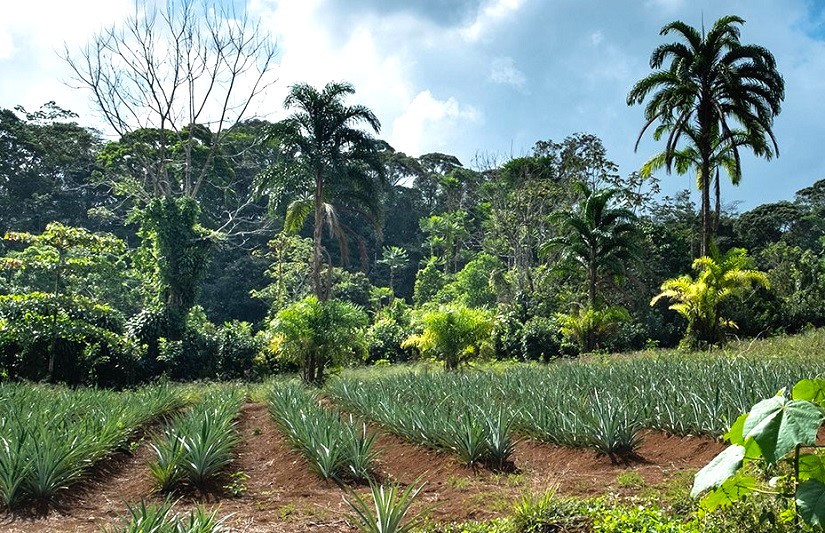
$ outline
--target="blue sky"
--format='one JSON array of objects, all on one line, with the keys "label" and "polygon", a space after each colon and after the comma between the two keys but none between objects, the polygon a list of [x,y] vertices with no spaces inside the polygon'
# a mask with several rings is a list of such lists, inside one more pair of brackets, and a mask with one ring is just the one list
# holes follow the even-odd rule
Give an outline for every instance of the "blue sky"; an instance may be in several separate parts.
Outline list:
[{"label": "blue sky", "polygon": [[[641,107],[627,108],[625,96],[635,81],[649,73],[648,55],[662,40],[658,33],[663,25],[677,18],[693,25],[710,24],[721,15],[736,14],[746,19],[741,41],[763,45],[773,52],[786,82],[786,99],[775,125],[781,156],[770,162],[746,157],[742,185],[724,188],[725,202],[738,202],[741,211],[762,203],[792,198],[795,191],[825,177],[825,105],[825,0],[612,0],[248,0],[247,8],[273,34],[279,49],[278,82],[254,108],[258,115],[274,120],[283,116],[280,105],[290,84],[305,81],[321,86],[329,80],[348,80],[358,89],[354,100],[373,108],[383,125],[381,136],[397,149],[412,155],[435,151],[453,153],[469,166],[477,153],[502,160],[528,153],[536,140],[560,140],[576,132],[594,133],[604,140],[610,158],[619,164],[623,176],[638,168],[658,148],[649,138],[632,150],[643,120]],[[80,114],[82,124],[96,124],[86,94],[63,84],[70,75],[56,53],[66,43],[70,48],[82,46],[96,29],[123,18],[133,7],[131,0],[33,0],[8,2],[0,10],[0,107],[24,106],[34,110],[49,99]],[[663,188],[668,194],[694,185],[692,176],[661,176]]]}]

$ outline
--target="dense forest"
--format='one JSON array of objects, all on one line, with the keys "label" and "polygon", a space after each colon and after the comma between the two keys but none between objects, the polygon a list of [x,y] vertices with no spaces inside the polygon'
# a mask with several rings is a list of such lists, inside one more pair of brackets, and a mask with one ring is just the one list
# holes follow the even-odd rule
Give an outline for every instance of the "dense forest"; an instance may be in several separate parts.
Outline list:
[{"label": "dense forest", "polygon": [[[65,57],[116,136],[84,126],[78,116],[50,101],[38,110],[0,109],[0,231],[3,235],[0,286],[0,371],[3,377],[121,386],[163,375],[175,380],[250,378],[299,369],[306,381],[321,382],[328,366],[436,358],[452,369],[471,358],[541,361],[596,351],[605,352],[663,347],[711,348],[729,339],[790,333],[825,324],[824,179],[796,192],[794,200],[765,204],[739,214],[719,197],[720,178],[749,186],[740,164],[740,150],[771,158],[778,148],[770,128],[785,92],[770,51],[738,43],[738,17],[725,17],[705,35],[679,22],[664,27],[695,47],[666,44],[654,51],[650,74],[629,91],[628,105],[648,103],[640,117],[640,139],[652,126],[664,149],[639,170],[622,174],[597,136],[577,131],[562,139],[537,140],[530,154],[514,158],[482,153],[470,162],[445,153],[405,155],[380,139],[380,121],[345,82],[292,86],[283,105],[289,118],[276,122],[227,115],[229,96],[217,122],[200,113],[215,99],[214,86],[230,91],[252,56],[261,81],[275,52],[254,26],[244,26],[226,41],[239,43],[235,62],[199,94],[191,58],[176,61],[177,74],[123,61],[125,44],[181,34],[130,21],[130,32],[101,34],[78,56]],[[688,191],[663,196],[659,182],[673,172],[696,175],[702,202],[697,207]],[[680,78],[686,64],[705,69],[710,89],[683,96],[692,79]],[[194,28],[199,15],[194,11],[162,23]],[[205,44],[200,61],[228,62],[225,52],[211,55]],[[164,83],[188,94],[162,101]],[[157,59],[155,49],[144,45],[145,65]],[[714,106],[701,100],[713,88]],[[259,96],[258,84],[242,103]]]}]

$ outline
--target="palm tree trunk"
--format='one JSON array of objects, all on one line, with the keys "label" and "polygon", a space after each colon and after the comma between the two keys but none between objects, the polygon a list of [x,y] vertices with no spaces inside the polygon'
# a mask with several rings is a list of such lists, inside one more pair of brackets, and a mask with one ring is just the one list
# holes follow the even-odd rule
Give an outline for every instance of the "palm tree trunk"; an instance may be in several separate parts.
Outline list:
[{"label": "palm tree trunk", "polygon": [[312,281],[314,294],[321,302],[326,301],[326,292],[321,285],[322,240],[323,220],[323,178],[320,171],[316,171],[315,183],[314,212],[313,246]]},{"label": "palm tree trunk", "polygon": [[710,169],[710,164],[706,159],[702,161],[701,178],[701,192],[702,196],[701,203],[702,237],[700,251],[700,256],[708,256],[710,252],[710,247],[712,230],[710,202],[710,181],[709,177]]},{"label": "palm tree trunk", "polygon": [[715,173],[715,208],[713,220],[713,230],[714,234],[718,234],[720,220],[721,208],[720,181],[720,175],[718,167]]}]

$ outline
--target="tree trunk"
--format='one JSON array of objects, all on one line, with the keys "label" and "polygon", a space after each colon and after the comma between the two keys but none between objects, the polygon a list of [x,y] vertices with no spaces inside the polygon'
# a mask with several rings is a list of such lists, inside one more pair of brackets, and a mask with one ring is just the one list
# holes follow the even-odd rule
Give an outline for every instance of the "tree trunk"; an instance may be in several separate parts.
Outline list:
[{"label": "tree trunk", "polygon": [[712,235],[712,227],[710,203],[710,181],[709,177],[710,171],[710,165],[706,158],[702,161],[701,176],[701,209],[702,231],[702,237],[700,251],[700,256],[708,256],[710,253],[710,246]]},{"label": "tree trunk", "polygon": [[315,193],[313,241],[313,255],[312,274],[313,292],[320,302],[326,301],[327,295],[321,284],[322,241],[323,219],[323,179],[320,171],[316,171],[315,184]]}]

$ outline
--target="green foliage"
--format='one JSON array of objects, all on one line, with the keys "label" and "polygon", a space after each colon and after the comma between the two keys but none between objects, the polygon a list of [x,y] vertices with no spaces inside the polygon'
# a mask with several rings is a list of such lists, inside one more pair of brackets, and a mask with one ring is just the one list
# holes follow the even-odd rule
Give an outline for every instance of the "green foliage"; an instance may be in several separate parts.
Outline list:
[{"label": "green foliage", "polygon": [[467,212],[459,210],[421,219],[420,224],[422,232],[428,236],[426,243],[430,251],[430,257],[438,257],[445,265],[448,272],[454,273],[458,271],[458,265],[464,242],[470,235],[469,226],[470,220]]},{"label": "green foliage", "polygon": [[386,429],[410,441],[455,454],[465,464],[472,466],[484,465],[497,470],[506,470],[511,467],[510,458],[513,451],[512,435],[516,416],[512,410],[498,409],[487,404],[474,403],[466,398],[449,396],[448,389],[452,385],[461,395],[470,380],[450,372],[448,379],[429,379],[438,376],[428,373],[415,379],[402,373],[387,375],[378,379],[365,382],[339,379],[328,386],[328,390],[346,410],[362,414],[381,424]]},{"label": "green foliage", "polygon": [[161,433],[153,438],[151,446],[156,456],[156,460],[150,463],[149,467],[158,485],[159,490],[168,492],[178,486],[184,480],[197,487],[203,487],[223,474],[233,458],[233,450],[239,439],[235,420],[245,399],[245,394],[237,389],[227,389],[222,391],[212,391],[199,403],[190,410],[174,417]]},{"label": "green foliage", "polygon": [[564,355],[571,355],[571,346],[565,342],[562,330],[557,319],[535,316],[526,321],[521,331],[520,340],[522,358],[526,361],[541,361],[548,362],[552,359]]},{"label": "green foliage", "polygon": [[609,335],[615,332],[620,324],[630,320],[629,312],[622,307],[615,306],[602,309],[597,309],[589,307],[580,308],[577,314],[556,314],[555,318],[560,332],[565,338],[575,343],[581,352],[589,352],[599,348],[600,344],[606,340]]},{"label": "green foliage", "polygon": [[321,280],[323,255],[327,253],[322,241],[322,230],[326,224],[342,251],[342,256],[348,257],[348,239],[355,232],[340,221],[339,211],[375,214],[379,211],[378,194],[384,185],[384,169],[378,156],[377,144],[369,133],[359,128],[362,123],[378,133],[381,124],[372,111],[361,105],[346,106],[344,100],[356,90],[348,83],[330,82],[320,91],[305,83],[293,85],[284,101],[284,107],[293,111],[290,117],[274,125],[271,133],[281,152],[274,165],[265,170],[258,178],[259,191],[269,196],[271,204],[277,205],[289,198],[285,221],[285,231],[295,232],[303,226],[309,215],[313,214],[313,246],[311,275],[312,293],[322,302],[329,298],[331,288],[328,280]]},{"label": "green foliage", "polygon": [[270,342],[269,349],[279,357],[298,365],[305,383],[321,383],[325,380],[324,370],[329,365],[340,365],[362,354],[363,329],[367,324],[367,316],[361,309],[349,303],[333,300],[321,302],[313,295],[280,310],[269,325]]},{"label": "green foliage", "polygon": [[396,273],[400,270],[405,269],[409,262],[409,257],[406,250],[397,246],[385,246],[383,250],[382,257],[378,262],[379,263],[387,266],[389,271],[389,281],[390,289],[395,293],[395,286],[394,281]]},{"label": "green foliage", "polygon": [[137,355],[133,346],[122,338],[123,316],[110,306],[109,301],[122,304],[125,298],[121,287],[119,269],[125,269],[122,258],[126,248],[123,241],[111,235],[97,233],[52,222],[40,235],[12,232],[5,234],[5,240],[25,244],[24,250],[11,252],[1,260],[3,266],[15,272],[9,288],[13,294],[0,296],[0,351],[4,360],[0,364],[11,377],[37,379],[49,378],[74,383],[121,385],[133,381],[132,362]]},{"label": "green foliage", "polygon": [[447,282],[447,278],[438,267],[438,261],[432,256],[426,263],[424,267],[417,272],[414,290],[414,302],[419,307],[433,300],[438,292],[444,287]]},{"label": "green foliage", "polygon": [[[353,510],[359,529],[366,533],[404,533],[411,532],[420,525],[421,520],[418,516],[407,517],[411,505],[424,486],[417,480],[405,489],[396,484],[387,485],[370,482],[370,494],[372,502],[368,501],[356,493],[352,491],[345,500],[349,507]],[[374,504],[374,512],[370,508],[370,503]]]},{"label": "green foliage", "polygon": [[57,296],[47,293],[32,292],[25,295],[0,295],[0,367],[10,379],[42,380],[48,378],[73,384],[120,386],[136,382],[137,377],[135,368],[139,354],[138,348],[123,335],[123,316],[109,307],[80,296]]},{"label": "green foliage", "polygon": [[678,41],[659,45],[651,55],[650,66],[656,70],[635,84],[627,98],[628,105],[640,104],[650,97],[645,107],[646,123],[639,135],[639,140],[651,125],[656,124],[653,134],[655,141],[666,137],[666,144],[660,158],[668,170],[675,167],[681,174],[692,168],[698,170],[697,185],[702,194],[701,208],[703,233],[701,255],[709,255],[713,229],[710,213],[710,193],[712,176],[719,166],[725,167],[735,185],[742,176],[739,148],[749,148],[758,156],[770,159],[778,150],[772,130],[774,117],[779,113],[784,95],[784,82],[776,67],[776,62],[771,52],[760,46],[742,44],[739,39],[741,26],[745,21],[738,16],[726,16],[716,20],[709,29],[700,31],[680,21],[671,22],[662,28],[661,35],[676,34]]},{"label": "green foliage", "polygon": [[[509,414],[498,427],[509,426],[515,433],[562,446],[595,448],[608,455],[620,456],[632,452],[638,443],[639,430],[646,427],[678,435],[721,436],[744,409],[753,404],[758,397],[799,380],[801,377],[825,371],[825,367],[817,356],[784,355],[781,359],[768,355],[777,351],[792,351],[787,345],[771,345],[749,357],[689,356],[669,352],[665,357],[641,356],[619,361],[592,361],[564,360],[546,366],[513,364],[502,369],[474,369],[473,373],[434,372],[426,368],[341,375],[327,385],[326,391],[349,412],[364,414],[385,428],[413,442],[448,451],[471,461],[497,467],[488,459],[477,459],[486,441],[490,450],[495,447],[494,434],[504,434],[496,428],[498,412]],[[809,337],[805,344],[819,349],[819,344]]]},{"label": "green foliage", "polygon": [[409,348],[403,348],[402,344],[409,334],[411,326],[411,312],[406,304],[401,299],[396,299],[387,307],[383,309],[376,315],[375,320],[366,331],[368,357],[366,362],[374,362],[378,360],[386,360],[393,363],[408,361],[413,357],[413,350]]},{"label": "green foliage", "polygon": [[825,421],[825,394],[825,381],[805,379],[796,384],[789,400],[784,389],[775,396],[756,403],[750,412],[739,417],[724,437],[732,444],[696,474],[692,493],[694,497],[710,489],[701,500],[702,506],[710,510],[737,502],[759,489],[759,480],[753,475],[760,469],[768,475],[774,475],[770,484],[781,489],[772,493],[777,497],[792,499],[798,518],[811,526],[821,526],[825,520],[825,471],[816,441],[818,432]]},{"label": "green foliage", "polygon": [[249,380],[252,376],[253,362],[263,348],[259,339],[255,337],[250,323],[234,321],[226,323],[216,331],[217,343],[216,374],[219,379],[230,380],[242,379]]},{"label": "green foliage", "polygon": [[595,190],[585,183],[581,182],[573,185],[581,198],[572,211],[557,211],[554,216],[560,227],[560,235],[548,241],[540,248],[540,253],[546,256],[556,251],[560,251],[562,261],[558,263],[556,268],[584,270],[586,282],[588,307],[594,309],[601,307],[603,302],[598,297],[597,290],[605,281],[608,276],[618,277],[624,274],[627,263],[636,257],[638,231],[636,225],[637,219],[633,212],[626,208],[613,205],[614,199],[620,191],[616,189]]},{"label": "green foliage", "polygon": [[769,281],[764,273],[752,268],[752,261],[744,249],[734,248],[721,255],[715,252],[710,256],[698,258],[693,263],[693,270],[697,273],[696,278],[686,275],[665,281],[661,287],[662,292],[653,298],[651,305],[665,298],[675,301],[670,307],[688,320],[688,328],[684,342],[691,349],[719,344],[724,341],[724,328],[736,328],[735,324],[721,316],[722,303],[729,299],[741,296],[754,286],[768,287]]},{"label": "green foliage", "polygon": [[421,325],[422,333],[408,337],[401,347],[411,346],[419,349],[423,355],[443,361],[446,369],[455,370],[461,363],[478,357],[482,348],[488,347],[494,319],[491,313],[481,309],[473,309],[460,305],[442,305],[437,308],[422,310],[415,319]]},{"label": "green foliage", "polygon": [[0,420],[0,501],[8,507],[17,507],[28,499],[53,500],[87,472],[95,464],[126,444],[137,429],[159,416],[168,413],[180,405],[179,394],[167,387],[154,387],[126,393],[89,389],[68,390],[64,388],[15,384],[0,384],[0,404],[7,415]]},{"label": "green foliage", "polygon": [[[40,231],[51,221],[60,220],[69,225],[92,227],[87,213],[88,209],[112,202],[110,191],[91,183],[95,165],[95,156],[100,147],[99,132],[79,125],[75,122],[77,115],[70,111],[62,109],[53,102],[47,102],[38,111],[30,112],[19,106],[14,109],[0,109],[0,152],[3,156],[0,166],[0,183],[4,183],[0,195],[0,235],[11,229],[19,231]],[[82,194],[77,193],[82,187]]]},{"label": "green foliage", "polygon": [[305,456],[314,470],[325,479],[365,481],[371,479],[374,473],[377,454],[375,449],[376,433],[368,433],[365,424],[356,424],[350,416],[349,421],[343,421],[340,411],[324,409],[318,405],[316,395],[308,392],[304,387],[296,383],[288,383],[274,386],[267,396],[270,412],[277,423],[285,433],[295,448]]},{"label": "green foliage", "polygon": [[482,253],[466,264],[464,268],[455,275],[455,280],[444,286],[434,297],[435,301],[446,303],[457,303],[472,308],[493,308],[497,302],[496,292],[493,282],[495,274],[503,269],[503,265],[498,259],[488,254]]},{"label": "green foliage", "polygon": [[208,512],[205,508],[199,505],[185,515],[173,513],[172,508],[175,502],[168,498],[162,502],[146,502],[142,500],[137,504],[127,505],[127,514],[121,518],[121,525],[105,529],[106,533],[219,533],[223,531],[222,520],[217,519],[217,511]]},{"label": "green foliage", "polygon": [[185,315],[195,303],[207,267],[208,257],[217,235],[199,225],[200,208],[196,200],[188,197],[176,198],[169,196],[152,199],[143,210],[136,212],[141,224],[140,235],[144,241],[144,245],[150,251],[151,263],[148,267],[157,269],[157,303],[164,305],[167,309],[170,321],[168,334],[171,339],[179,340]]}]

